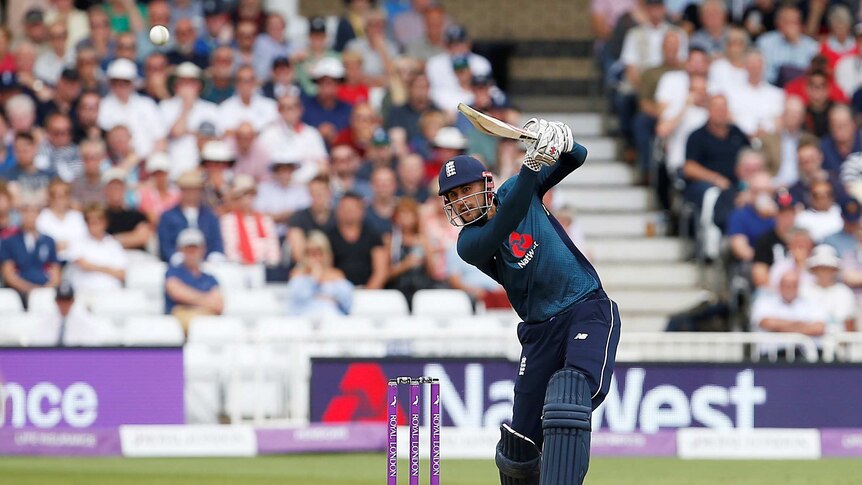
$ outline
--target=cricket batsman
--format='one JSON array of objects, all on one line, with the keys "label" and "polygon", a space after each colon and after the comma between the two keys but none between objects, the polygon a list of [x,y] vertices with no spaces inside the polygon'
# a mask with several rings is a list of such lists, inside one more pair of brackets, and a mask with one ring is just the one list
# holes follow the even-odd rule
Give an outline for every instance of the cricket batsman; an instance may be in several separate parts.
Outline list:
[{"label": "cricket batsman", "polygon": [[491,173],[475,158],[463,154],[447,161],[439,173],[439,195],[443,197],[443,207],[452,225],[462,227],[457,244],[458,255],[504,286],[511,303],[522,320],[517,331],[522,350],[518,375],[516,379],[512,422],[501,426],[501,439],[497,446],[496,459],[502,485],[570,485],[583,483],[588,468],[592,411],[602,402],[609,388],[619,338],[620,324],[618,307],[605,293],[595,269],[575,246],[564,229],[542,203],[542,197],[548,190],[585,162],[588,150],[574,141],[570,128],[564,124],[532,118],[523,128],[538,134],[538,139],[528,150],[521,169],[495,192]]}]

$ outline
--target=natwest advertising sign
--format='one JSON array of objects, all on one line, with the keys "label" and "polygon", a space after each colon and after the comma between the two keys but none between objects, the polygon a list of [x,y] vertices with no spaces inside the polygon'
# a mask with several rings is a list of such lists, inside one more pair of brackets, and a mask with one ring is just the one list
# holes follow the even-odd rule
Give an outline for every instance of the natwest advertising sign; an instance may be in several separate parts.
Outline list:
[{"label": "natwest advertising sign", "polygon": [[184,422],[183,359],[181,348],[150,349],[122,349],[80,348],[36,349],[4,348],[0,350],[0,427],[23,428],[72,428],[111,427],[126,424],[180,424]]},{"label": "natwest advertising sign", "polygon": [[[798,365],[618,364],[610,391],[603,405],[593,415],[594,428],[620,433],[642,432],[651,433],[666,429],[701,427],[718,429],[766,427],[773,428],[862,428],[862,415],[858,403],[862,402],[862,367],[847,365],[818,366]],[[379,360],[314,359],[312,363],[311,396],[311,419],[320,422],[365,422],[384,421],[387,378],[398,376],[430,376],[440,378],[442,411],[445,426],[496,426],[510,418],[517,363],[501,359],[447,359],[437,360],[392,358]],[[423,415],[428,415],[428,400],[426,391]],[[406,408],[401,408],[398,415],[402,423]]]}]

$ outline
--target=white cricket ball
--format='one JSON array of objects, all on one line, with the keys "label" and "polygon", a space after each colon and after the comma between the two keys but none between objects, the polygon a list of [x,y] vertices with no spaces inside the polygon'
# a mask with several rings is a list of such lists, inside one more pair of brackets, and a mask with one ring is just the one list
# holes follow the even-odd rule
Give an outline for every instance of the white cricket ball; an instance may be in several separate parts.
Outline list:
[{"label": "white cricket ball", "polygon": [[169,41],[170,35],[168,30],[165,26],[161,25],[157,25],[152,27],[149,33],[149,37],[152,43],[160,46],[165,44]]}]

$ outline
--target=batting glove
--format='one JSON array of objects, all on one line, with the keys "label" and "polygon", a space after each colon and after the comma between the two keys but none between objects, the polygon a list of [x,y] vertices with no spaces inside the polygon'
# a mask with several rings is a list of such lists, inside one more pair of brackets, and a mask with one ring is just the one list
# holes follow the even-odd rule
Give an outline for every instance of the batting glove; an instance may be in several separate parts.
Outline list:
[{"label": "batting glove", "polygon": [[556,129],[552,128],[546,120],[541,119],[531,118],[524,126],[525,129],[534,133],[537,135],[537,140],[528,147],[524,164],[534,171],[540,170],[542,165],[548,166],[552,165],[556,162],[556,158],[548,155],[549,148],[549,144],[554,142],[554,140],[557,135]]}]

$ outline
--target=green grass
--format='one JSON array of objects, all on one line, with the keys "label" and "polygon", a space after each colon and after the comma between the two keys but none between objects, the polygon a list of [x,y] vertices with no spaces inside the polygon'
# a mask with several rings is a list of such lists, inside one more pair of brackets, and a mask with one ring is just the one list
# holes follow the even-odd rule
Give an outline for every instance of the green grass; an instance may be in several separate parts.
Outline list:
[{"label": "green grass", "polygon": [[[156,484],[160,485],[225,484],[256,485],[276,484],[283,485],[380,485],[384,483],[384,456],[380,454],[361,454],[357,455],[317,455],[277,456],[245,459],[229,458],[176,459],[70,458],[0,457],[0,483],[6,485],[55,484],[59,485]],[[688,461],[673,459],[598,458],[593,460],[587,480],[588,485],[618,484],[743,485],[801,484],[824,485],[862,483],[862,460],[778,461]],[[442,465],[442,485],[495,485],[499,483],[493,461],[446,460]],[[400,483],[407,483],[403,466]]]}]

